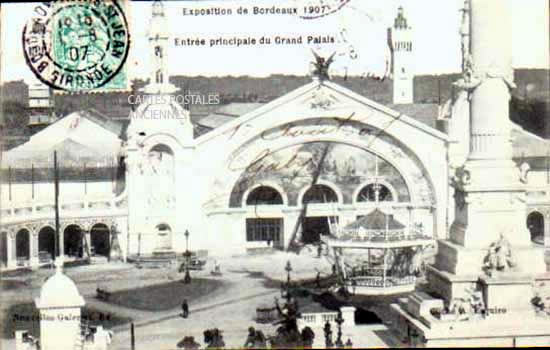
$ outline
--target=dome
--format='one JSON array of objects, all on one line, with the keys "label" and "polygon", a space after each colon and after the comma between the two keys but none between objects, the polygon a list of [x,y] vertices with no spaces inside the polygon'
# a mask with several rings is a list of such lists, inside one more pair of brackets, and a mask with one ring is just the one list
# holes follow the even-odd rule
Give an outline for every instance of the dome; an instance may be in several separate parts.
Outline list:
[{"label": "dome", "polygon": [[80,294],[74,282],[62,272],[61,267],[62,263],[56,261],[56,273],[47,280],[42,286],[40,296],[36,301],[37,308],[60,308],[64,307],[68,308],[75,307],[82,307],[85,303],[83,298]]}]

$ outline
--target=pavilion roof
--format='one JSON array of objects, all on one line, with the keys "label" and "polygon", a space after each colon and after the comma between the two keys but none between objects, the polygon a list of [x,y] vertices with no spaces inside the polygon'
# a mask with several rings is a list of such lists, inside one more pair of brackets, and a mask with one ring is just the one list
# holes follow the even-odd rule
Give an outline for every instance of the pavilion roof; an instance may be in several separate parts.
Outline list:
[{"label": "pavilion roof", "polygon": [[397,230],[404,229],[405,225],[394,219],[393,215],[386,214],[377,208],[372,212],[349,224],[344,227],[344,230],[356,230],[362,228],[366,230],[385,230],[386,228],[389,230]]}]

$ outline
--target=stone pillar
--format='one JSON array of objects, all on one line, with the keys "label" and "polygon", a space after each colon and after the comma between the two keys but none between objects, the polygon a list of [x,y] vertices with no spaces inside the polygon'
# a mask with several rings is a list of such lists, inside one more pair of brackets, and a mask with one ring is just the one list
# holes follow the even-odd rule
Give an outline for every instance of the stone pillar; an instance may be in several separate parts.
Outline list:
[{"label": "stone pillar", "polygon": [[[484,263],[489,245],[501,240],[501,234],[510,246],[515,262],[514,271],[534,275],[545,272],[544,251],[532,246],[529,232],[525,224],[526,202],[525,186],[520,180],[520,171],[512,160],[511,123],[509,116],[510,89],[514,88],[513,79],[511,36],[511,12],[507,1],[497,0],[470,0],[471,16],[471,53],[467,57],[462,85],[470,95],[470,142],[469,153],[464,167],[458,168],[454,174],[455,204],[455,216],[449,231],[449,240],[438,241],[438,252],[432,272],[428,272],[428,279],[435,283],[443,278],[453,297],[462,297],[468,287],[477,282],[476,276],[485,275]],[[453,279],[445,277],[454,275]]]},{"label": "stone pillar", "polygon": [[344,322],[342,326],[345,327],[355,326],[355,314],[356,308],[352,306],[344,306],[346,307],[341,307],[340,310],[342,314],[342,318],[344,319]]},{"label": "stone pillar", "polygon": [[496,0],[471,0],[471,51],[473,63],[473,78],[478,84],[471,93],[471,104],[470,152],[466,163],[471,177],[472,184],[485,185],[492,187],[499,185],[506,186],[519,183],[518,169],[512,161],[511,124],[509,117],[509,109],[510,89],[513,85],[512,50],[511,44],[512,30],[510,18],[510,10],[506,1]]},{"label": "stone pillar", "polygon": [[509,116],[510,89],[514,87],[513,81],[510,10],[507,1],[495,0],[471,0],[471,79],[469,89],[471,96],[471,105],[470,152],[464,167],[456,172],[456,196],[461,197],[456,206],[455,213],[455,221],[451,227],[450,238],[455,243],[468,248],[486,248],[503,234],[512,245],[526,247],[530,246],[530,235],[524,224],[525,210],[525,187],[520,181],[519,170],[512,160],[511,127]]},{"label": "stone pillar", "polygon": [[38,258],[39,245],[38,228],[34,228],[29,234],[29,248],[30,266],[34,268],[39,266],[39,256]]},{"label": "stone pillar", "polygon": [[87,229],[82,229],[82,236],[85,241],[84,243],[83,252],[83,256],[86,256],[91,257],[92,246],[91,245],[91,233],[89,228],[85,228]]},{"label": "stone pillar", "polygon": [[62,259],[64,259],[64,253],[64,232],[67,226],[68,225],[61,225],[60,223],[60,228],[58,238],[58,246],[59,252],[58,256]]},{"label": "stone pillar", "polygon": [[7,245],[7,262],[6,264],[8,269],[11,268],[15,268],[17,265],[16,253],[15,238],[16,232],[12,230],[8,233],[6,241]]},{"label": "stone pillar", "polygon": [[[283,222],[284,227],[283,238],[284,249],[288,248],[295,229],[296,228],[296,224],[299,219],[300,215],[300,209],[296,208],[291,208],[283,210],[284,220],[284,224]],[[302,230],[301,226],[299,229]]]}]

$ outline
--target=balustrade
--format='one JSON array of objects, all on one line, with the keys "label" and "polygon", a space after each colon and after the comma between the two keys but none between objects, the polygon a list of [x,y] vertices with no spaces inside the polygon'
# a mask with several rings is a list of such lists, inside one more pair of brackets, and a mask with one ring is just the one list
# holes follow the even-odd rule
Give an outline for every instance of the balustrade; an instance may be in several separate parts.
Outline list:
[{"label": "balustrade", "polygon": [[343,240],[348,240],[358,242],[395,242],[408,240],[427,239],[432,238],[419,232],[412,232],[406,235],[405,231],[400,230],[400,231],[393,231],[384,232],[386,231],[366,232],[362,233],[357,231],[342,231],[337,234],[337,238]]},{"label": "balustrade", "polygon": [[[7,201],[2,203],[2,207],[0,213],[4,220],[8,219],[16,220],[19,218],[23,219],[30,216],[37,215],[52,215],[55,209],[54,204],[54,199],[45,200],[44,198],[31,201]],[[125,196],[120,196],[116,197],[110,196],[102,197],[66,198],[60,198],[60,210],[67,212],[75,212],[91,210],[98,210],[119,209],[124,207],[126,202]]]},{"label": "balustrade", "polygon": [[384,288],[396,286],[416,284],[416,278],[413,274],[409,276],[400,277],[386,276],[384,279],[384,276],[367,276],[350,278],[345,284],[349,286],[364,287]]}]

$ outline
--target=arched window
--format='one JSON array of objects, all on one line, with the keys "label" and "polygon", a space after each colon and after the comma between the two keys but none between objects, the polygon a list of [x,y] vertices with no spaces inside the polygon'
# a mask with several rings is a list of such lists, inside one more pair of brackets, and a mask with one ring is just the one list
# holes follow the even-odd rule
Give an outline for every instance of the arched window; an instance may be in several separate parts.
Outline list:
[{"label": "arched window", "polygon": [[251,191],[246,200],[246,205],[278,205],[283,204],[282,196],[278,191],[271,187],[267,186],[261,186]]},{"label": "arched window", "polygon": [[161,70],[158,70],[156,73],[156,83],[160,84],[163,83],[163,75]]},{"label": "arched window", "polygon": [[527,227],[530,231],[531,239],[534,243],[544,244],[544,234],[545,236],[544,227],[544,216],[540,213],[535,211],[529,214],[527,218]]},{"label": "arched window", "polygon": [[158,232],[163,233],[172,231],[169,225],[165,224],[158,224],[156,228]]},{"label": "arched window", "polygon": [[155,49],[155,56],[159,58],[162,58],[163,56],[162,47],[160,46],[156,46]]},{"label": "arched window", "polygon": [[162,223],[156,226],[157,233],[156,250],[158,251],[162,251],[171,250],[172,248],[172,231],[170,226],[166,224]]},{"label": "arched window", "polygon": [[302,201],[303,204],[314,203],[321,203],[338,202],[338,197],[334,190],[329,187],[325,185],[320,184],[316,184],[309,188],[304,195]]},{"label": "arched window", "polygon": [[372,183],[374,184],[369,184],[362,188],[357,197],[356,202],[367,202],[386,201],[394,201],[393,196],[389,188],[382,184],[378,184]]},{"label": "arched window", "polygon": [[16,258],[19,259],[29,259],[30,255],[30,232],[26,229],[20,229],[16,234]]}]

